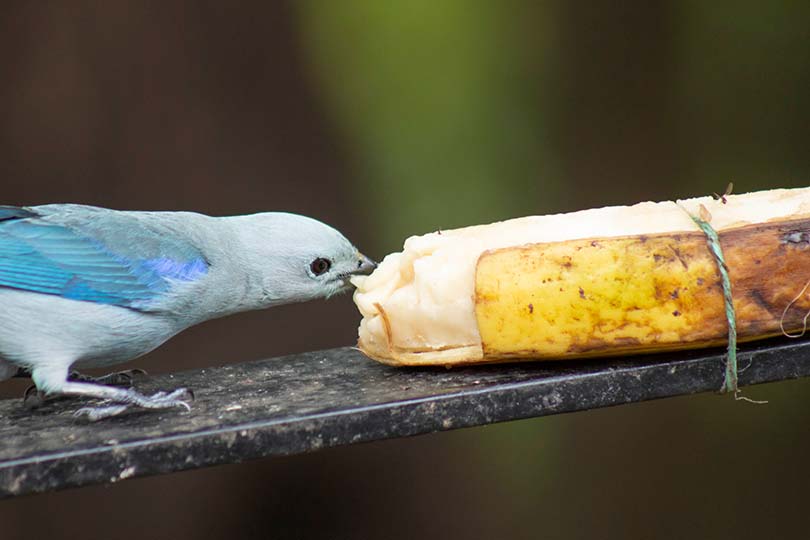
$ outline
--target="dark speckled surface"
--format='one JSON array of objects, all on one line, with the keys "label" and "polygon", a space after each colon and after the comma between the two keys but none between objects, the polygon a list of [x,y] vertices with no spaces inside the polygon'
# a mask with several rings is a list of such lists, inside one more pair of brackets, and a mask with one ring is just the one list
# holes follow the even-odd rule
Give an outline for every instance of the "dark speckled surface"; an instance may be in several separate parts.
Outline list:
[{"label": "dark speckled surface", "polygon": [[[369,360],[349,347],[142,379],[135,386],[146,393],[183,386],[192,388],[197,396],[191,411],[134,411],[90,425],[73,419],[72,414],[83,402],[72,399],[56,400],[35,411],[25,410],[20,399],[0,401],[0,498],[235,462],[263,457],[296,454],[339,445],[406,436],[517,419],[584,410],[658,398],[716,390],[722,385],[724,351],[715,350],[620,359],[500,365],[448,370],[441,368],[407,369],[387,367]],[[810,341],[773,340],[740,350],[741,386],[810,375]]]}]

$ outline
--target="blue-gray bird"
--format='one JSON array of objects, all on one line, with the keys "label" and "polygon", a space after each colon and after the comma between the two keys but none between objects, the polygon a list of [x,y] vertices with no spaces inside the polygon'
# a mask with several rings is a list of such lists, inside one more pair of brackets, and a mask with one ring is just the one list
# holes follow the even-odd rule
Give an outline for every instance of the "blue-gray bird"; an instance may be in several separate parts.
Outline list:
[{"label": "blue-gray bird", "polygon": [[104,406],[83,408],[76,412],[93,420],[117,414],[132,405],[148,408],[188,407],[185,389],[147,396],[131,390],[69,379],[71,368],[104,367],[124,362],[148,353],[182,330],[207,320],[239,312],[328,297],[348,288],[350,276],[370,273],[376,266],[336,230],[312,218],[286,213],[266,213],[218,218],[190,212],[148,212],[118,211],[74,204],[54,204],[31,207],[0,206],[0,381],[15,375],[20,368],[28,371],[41,392],[106,399]]}]

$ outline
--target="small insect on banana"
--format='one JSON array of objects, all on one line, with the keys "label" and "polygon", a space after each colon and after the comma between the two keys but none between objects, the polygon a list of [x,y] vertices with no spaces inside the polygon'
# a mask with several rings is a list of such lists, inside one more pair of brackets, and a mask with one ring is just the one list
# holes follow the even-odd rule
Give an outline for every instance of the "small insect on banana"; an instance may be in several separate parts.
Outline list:
[{"label": "small insect on banana", "polygon": [[151,409],[188,408],[189,391],[182,389],[146,396],[130,388],[117,388],[71,374],[71,368],[106,367],[125,362],[147,353],[181,331],[200,322],[230,314],[330,296],[349,289],[351,277],[369,274],[377,265],[361,253],[338,231],[314,219],[287,213],[267,213],[217,218],[191,212],[125,212],[87,206],[58,204],[32,207],[0,206],[0,362],[0,381],[23,371],[30,374],[38,390],[46,394],[74,395],[105,400],[101,406],[80,408],[75,414],[94,420],[118,414],[132,406]]},{"label": "small insect on banana", "polygon": [[721,195],[716,193],[712,193],[712,197],[716,200],[720,200],[723,204],[727,204],[727,197],[732,194],[733,188],[733,182],[729,182],[724,193]]},{"label": "small insect on banana", "polygon": [[729,188],[723,196],[587,210],[568,214],[529,217],[412,237],[406,240],[403,251],[388,255],[372,275],[352,279],[358,287],[353,297],[363,317],[359,330],[359,348],[372,358],[394,365],[459,365],[524,360],[543,360],[639,353],[723,345],[729,337],[719,265],[707,246],[707,237],[690,216],[699,216],[718,233],[730,279],[739,340],[748,341],[802,330],[810,310],[810,295],[801,291],[810,280],[810,188],[764,191],[732,196]]}]

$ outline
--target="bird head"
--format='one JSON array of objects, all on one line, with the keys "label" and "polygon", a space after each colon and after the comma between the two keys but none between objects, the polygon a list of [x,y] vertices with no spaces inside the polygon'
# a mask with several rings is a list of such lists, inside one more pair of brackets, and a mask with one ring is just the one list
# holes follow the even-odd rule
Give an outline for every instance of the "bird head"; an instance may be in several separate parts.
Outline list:
[{"label": "bird head", "polygon": [[285,213],[264,213],[236,218],[238,232],[248,253],[244,257],[253,276],[260,279],[263,299],[261,303],[267,306],[304,301],[319,298],[327,298],[351,288],[350,277],[358,275],[368,275],[377,267],[376,263],[364,255],[337,230],[317,220],[300,215]]}]

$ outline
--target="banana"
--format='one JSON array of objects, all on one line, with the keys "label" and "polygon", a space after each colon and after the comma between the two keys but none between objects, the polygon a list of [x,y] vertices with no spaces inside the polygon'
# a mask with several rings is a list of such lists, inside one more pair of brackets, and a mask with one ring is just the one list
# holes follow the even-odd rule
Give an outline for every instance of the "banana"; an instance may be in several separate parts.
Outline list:
[{"label": "banana", "polygon": [[640,353],[721,345],[727,341],[728,327],[718,263],[707,247],[707,238],[690,217],[700,214],[718,233],[731,280],[739,340],[755,340],[787,332],[790,336],[803,331],[810,308],[810,227],[810,188],[731,195],[717,200],[707,197],[676,202],[642,203],[627,207],[610,207],[550,216],[536,216],[408,238],[402,252],[388,255],[371,276],[357,279],[354,299],[363,317],[359,330],[358,347],[370,357],[392,365],[455,365],[522,360],[544,360]]}]

